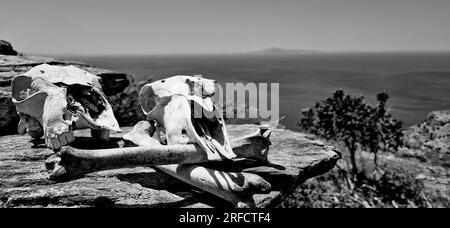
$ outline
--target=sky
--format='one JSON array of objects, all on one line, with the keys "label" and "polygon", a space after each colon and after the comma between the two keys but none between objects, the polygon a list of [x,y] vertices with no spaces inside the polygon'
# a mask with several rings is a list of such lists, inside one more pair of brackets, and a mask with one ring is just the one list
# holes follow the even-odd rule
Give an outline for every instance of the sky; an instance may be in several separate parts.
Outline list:
[{"label": "sky", "polygon": [[62,54],[85,55],[139,54],[229,53],[253,51],[271,47],[333,51],[450,51],[450,0],[209,0],[26,0],[0,0],[0,39],[9,40],[19,52],[54,55]]}]

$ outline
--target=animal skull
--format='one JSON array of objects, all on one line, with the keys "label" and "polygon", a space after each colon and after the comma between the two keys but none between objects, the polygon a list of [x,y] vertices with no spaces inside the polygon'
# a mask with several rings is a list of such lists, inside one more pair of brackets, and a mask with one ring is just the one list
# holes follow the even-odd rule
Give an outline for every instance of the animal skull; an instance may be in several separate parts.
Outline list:
[{"label": "animal skull", "polygon": [[197,77],[179,75],[144,85],[140,91],[139,97],[142,110],[147,115],[148,119],[155,121],[157,126],[156,131],[157,136],[161,132],[165,132],[166,139],[168,145],[196,143],[206,152],[209,160],[233,159],[237,156],[232,150],[224,121],[212,100],[212,97],[215,93],[215,86],[216,82],[213,80]]},{"label": "animal skull", "polygon": [[44,136],[47,146],[53,149],[57,149],[75,140],[72,130],[90,128],[92,136],[107,140],[109,137],[109,130],[120,132],[121,131],[115,118],[111,107],[102,92],[99,77],[73,66],[53,66],[46,64],[41,64],[31,69],[27,72],[14,78],[12,82],[12,100],[20,117],[20,121],[18,125],[18,130],[21,135],[27,133],[34,138],[38,139]]}]

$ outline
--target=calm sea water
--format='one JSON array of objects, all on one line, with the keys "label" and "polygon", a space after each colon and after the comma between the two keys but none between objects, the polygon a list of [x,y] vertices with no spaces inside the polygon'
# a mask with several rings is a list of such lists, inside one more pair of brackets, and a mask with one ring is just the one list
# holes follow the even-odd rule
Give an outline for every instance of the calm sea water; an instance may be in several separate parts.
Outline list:
[{"label": "calm sea water", "polygon": [[196,74],[201,74],[205,77],[215,79],[221,82],[275,82],[280,83],[280,116],[287,116],[281,123],[291,129],[297,129],[296,122],[300,117],[300,110],[305,107],[314,105],[318,101],[324,99],[337,89],[343,89],[348,93],[355,95],[364,95],[369,102],[375,103],[375,97],[378,92],[385,90],[391,97],[390,101],[391,111],[395,117],[403,121],[406,127],[425,119],[430,111],[442,109],[450,109],[450,53],[380,53],[350,54],[324,54],[293,56],[257,56],[235,55],[198,55],[132,56],[72,56],[64,58],[72,60],[78,60],[101,67],[134,74],[138,80],[142,80],[149,76],[159,79],[179,74],[191,75]]}]

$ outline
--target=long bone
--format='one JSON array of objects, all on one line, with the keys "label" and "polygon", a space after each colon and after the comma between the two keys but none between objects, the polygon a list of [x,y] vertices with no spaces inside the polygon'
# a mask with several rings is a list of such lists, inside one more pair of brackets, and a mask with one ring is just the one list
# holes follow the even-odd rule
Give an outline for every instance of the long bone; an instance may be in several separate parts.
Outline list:
[{"label": "long bone", "polygon": [[172,164],[170,165],[164,165],[156,166],[156,168],[180,180],[219,197],[226,200],[231,203],[236,207],[255,207],[255,203],[253,197],[254,194],[263,193],[269,193],[271,190],[271,184],[258,175],[252,173],[240,172],[227,172],[210,169],[199,165],[192,165]]},{"label": "long bone", "polygon": [[[194,164],[208,162],[210,161],[204,151],[197,144],[175,145],[160,145],[156,145],[107,149],[87,150],[78,149],[68,146],[63,147],[56,155],[61,159],[54,165],[50,179],[57,180],[67,180],[78,177],[85,174],[103,170],[141,166],[175,164]],[[237,150],[238,156],[242,158],[249,158],[265,162],[267,149],[270,143],[268,136],[271,132],[265,132],[263,136],[258,132],[248,136],[233,140],[233,148]]]},{"label": "long bone", "polygon": [[[49,159],[47,167],[53,170],[50,179],[60,181],[69,180],[91,172],[117,168],[154,165],[160,170],[183,181],[226,200],[238,207],[251,207],[255,205],[252,197],[253,193],[265,193],[271,190],[270,184],[256,174],[235,172],[224,172],[214,170],[197,165],[182,165],[173,163],[200,163],[209,161],[204,151],[196,145],[172,145],[168,146],[158,145],[160,143],[148,134],[149,124],[145,121],[140,121],[132,131],[123,137],[143,146],[139,147],[98,150],[80,150],[65,146],[58,154],[60,159]],[[267,152],[269,144],[270,131],[261,130],[253,134],[232,140],[233,149],[239,158],[249,158],[263,162],[267,162]]]}]

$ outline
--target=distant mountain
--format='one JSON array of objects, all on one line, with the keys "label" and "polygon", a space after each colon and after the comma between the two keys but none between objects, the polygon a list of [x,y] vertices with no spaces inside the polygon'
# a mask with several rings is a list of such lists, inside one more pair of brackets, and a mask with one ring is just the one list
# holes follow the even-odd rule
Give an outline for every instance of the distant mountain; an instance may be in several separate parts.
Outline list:
[{"label": "distant mountain", "polygon": [[271,47],[271,48],[264,49],[259,51],[249,52],[248,52],[244,54],[261,55],[297,55],[310,54],[314,54],[323,53],[323,51],[316,50],[312,50],[294,49],[283,49],[275,47]]}]

